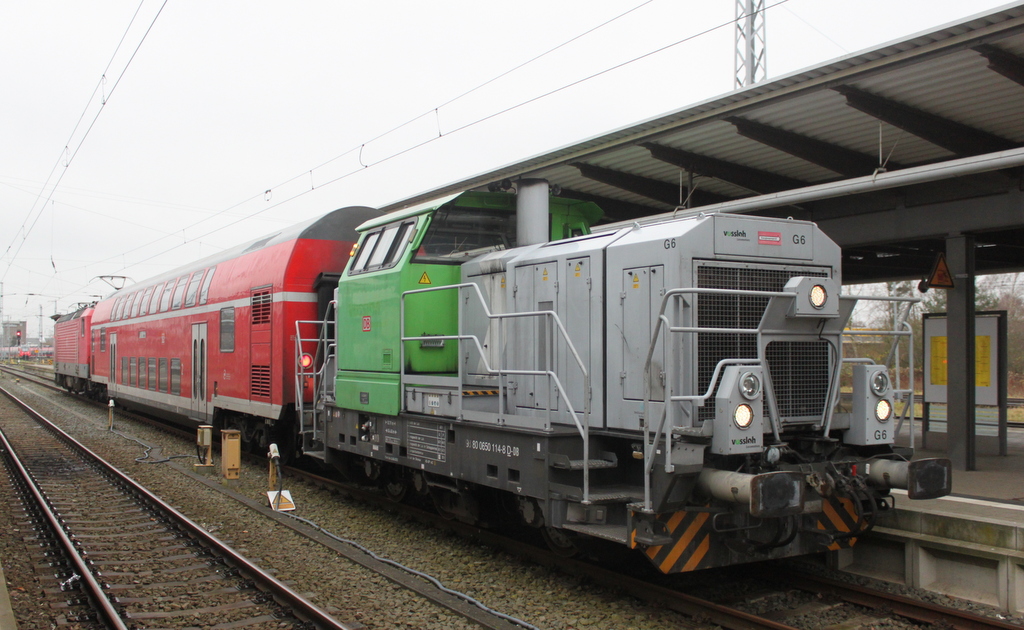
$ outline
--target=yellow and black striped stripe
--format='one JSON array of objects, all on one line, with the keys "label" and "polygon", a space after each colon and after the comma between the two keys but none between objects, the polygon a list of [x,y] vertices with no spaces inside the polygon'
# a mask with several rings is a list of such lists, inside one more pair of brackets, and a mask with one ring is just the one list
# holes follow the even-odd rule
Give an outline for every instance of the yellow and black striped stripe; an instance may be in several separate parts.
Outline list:
[{"label": "yellow and black striped stripe", "polygon": [[[821,530],[846,534],[858,527],[858,521],[856,508],[850,499],[836,496],[832,496],[823,499],[821,516],[817,521],[817,528]],[[829,545],[828,549],[833,551],[854,546],[856,538],[852,537],[836,541]]]},{"label": "yellow and black striped stripe", "polygon": [[466,390],[462,392],[463,396],[491,396],[498,395],[498,390]]},{"label": "yellow and black striped stripe", "polygon": [[[644,551],[654,564],[664,573],[688,572],[704,567],[702,564],[707,558],[711,543],[710,513],[681,511],[666,515],[658,515],[657,520],[662,521],[674,541],[670,544],[650,547]],[[630,547],[636,548],[636,529],[631,532]]]}]

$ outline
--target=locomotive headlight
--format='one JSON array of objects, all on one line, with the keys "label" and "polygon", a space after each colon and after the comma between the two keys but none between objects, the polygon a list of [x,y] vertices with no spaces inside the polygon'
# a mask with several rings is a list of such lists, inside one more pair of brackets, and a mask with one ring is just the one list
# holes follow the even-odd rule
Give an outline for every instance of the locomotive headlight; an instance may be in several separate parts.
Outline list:
[{"label": "locomotive headlight", "polygon": [[879,396],[883,396],[888,392],[890,385],[890,381],[886,372],[882,371],[877,371],[871,378],[871,388],[875,395]]},{"label": "locomotive headlight", "polygon": [[812,306],[817,309],[822,309],[827,300],[827,292],[823,285],[815,284],[812,287],[809,293],[809,300]]},{"label": "locomotive headlight", "polygon": [[309,368],[313,364],[313,360],[312,356],[307,353],[303,353],[300,358],[300,366],[304,369]]},{"label": "locomotive headlight", "polygon": [[753,420],[753,412],[751,406],[746,404],[739,404],[734,412],[734,422],[739,429],[747,429],[751,424]]},{"label": "locomotive headlight", "polygon": [[881,399],[876,403],[875,412],[876,419],[880,422],[887,422],[892,413],[892,404],[886,399]]},{"label": "locomotive headlight", "polygon": [[740,376],[739,387],[740,393],[748,400],[754,400],[761,392],[761,382],[759,377],[753,372],[746,372]]}]

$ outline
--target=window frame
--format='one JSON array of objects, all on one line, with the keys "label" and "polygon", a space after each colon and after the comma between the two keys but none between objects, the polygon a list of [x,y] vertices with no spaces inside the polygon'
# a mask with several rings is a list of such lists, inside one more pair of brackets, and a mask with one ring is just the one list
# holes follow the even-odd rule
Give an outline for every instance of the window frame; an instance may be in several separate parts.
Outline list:
[{"label": "window frame", "polygon": [[202,269],[193,273],[187,285],[187,289],[185,293],[184,308],[196,306],[198,298],[199,289],[203,279],[204,274],[206,270]]},{"label": "window frame", "polygon": [[[230,306],[220,309],[219,326],[219,348],[221,353],[233,353],[235,350],[235,326],[236,318],[235,307]],[[225,319],[225,314],[230,313],[230,318]],[[230,334],[225,333],[229,328]],[[226,346],[228,339],[231,343]]]}]

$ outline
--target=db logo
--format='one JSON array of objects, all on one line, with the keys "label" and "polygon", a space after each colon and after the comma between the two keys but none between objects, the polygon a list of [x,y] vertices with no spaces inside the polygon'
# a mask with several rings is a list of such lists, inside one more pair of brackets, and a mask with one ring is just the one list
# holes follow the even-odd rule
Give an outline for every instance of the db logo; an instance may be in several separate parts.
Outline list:
[{"label": "db logo", "polygon": [[362,316],[362,331],[367,332],[371,331],[371,316]]}]

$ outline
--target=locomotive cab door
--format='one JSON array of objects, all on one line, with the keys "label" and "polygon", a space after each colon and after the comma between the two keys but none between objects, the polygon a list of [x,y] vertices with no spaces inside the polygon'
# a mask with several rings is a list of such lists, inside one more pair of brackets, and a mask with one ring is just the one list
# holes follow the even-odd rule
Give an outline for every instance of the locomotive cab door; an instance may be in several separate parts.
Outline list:
[{"label": "locomotive cab door", "polygon": [[191,393],[191,406],[192,416],[197,419],[206,420],[209,412],[207,397],[207,323],[202,323],[192,324],[192,370]]}]

